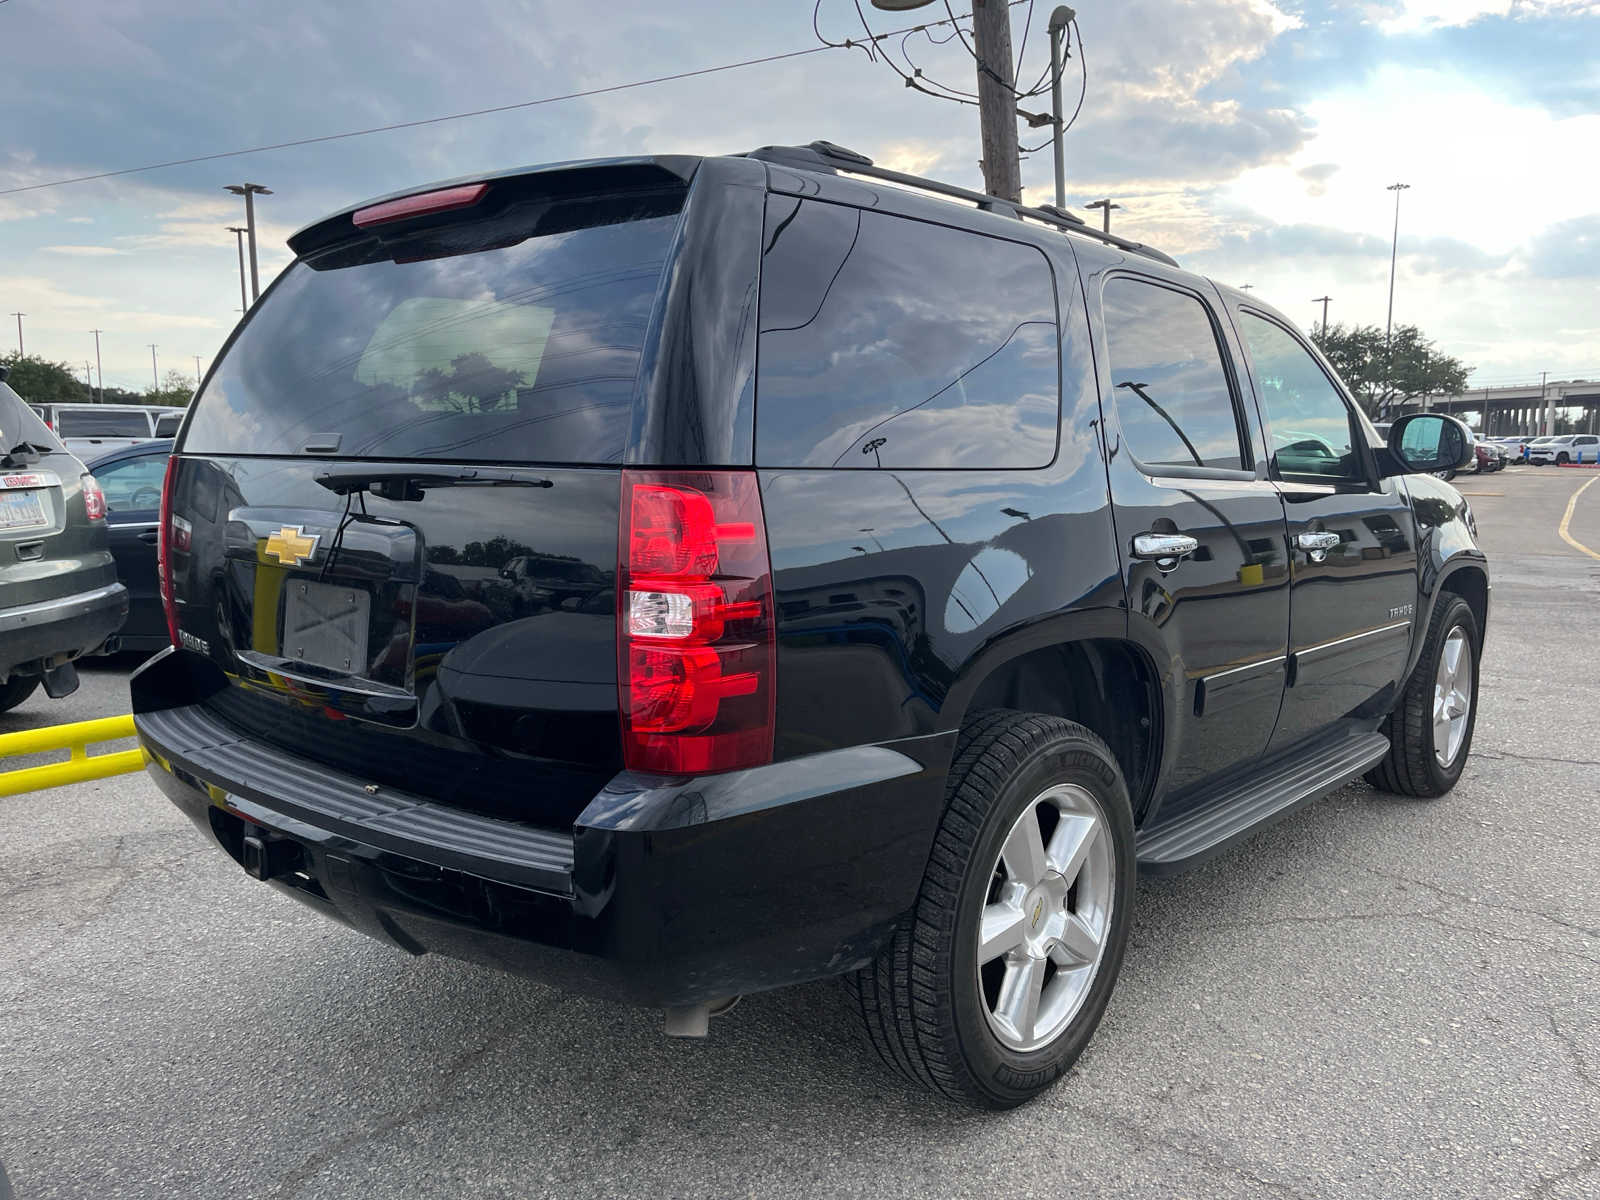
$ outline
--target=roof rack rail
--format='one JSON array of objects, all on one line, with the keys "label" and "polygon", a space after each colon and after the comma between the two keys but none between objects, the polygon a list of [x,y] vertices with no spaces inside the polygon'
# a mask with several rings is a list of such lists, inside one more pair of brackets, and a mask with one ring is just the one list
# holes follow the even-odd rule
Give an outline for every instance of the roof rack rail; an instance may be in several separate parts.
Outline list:
[{"label": "roof rack rail", "polygon": [[1093,228],[1080,217],[1053,205],[1030,207],[940,181],[876,166],[869,157],[824,140],[817,140],[802,146],[766,146],[747,153],[744,157],[810,170],[866,176],[970,202],[983,210],[1018,219],[1032,219],[1064,231],[1088,237],[1175,267],[1179,264],[1170,256],[1152,247]]}]

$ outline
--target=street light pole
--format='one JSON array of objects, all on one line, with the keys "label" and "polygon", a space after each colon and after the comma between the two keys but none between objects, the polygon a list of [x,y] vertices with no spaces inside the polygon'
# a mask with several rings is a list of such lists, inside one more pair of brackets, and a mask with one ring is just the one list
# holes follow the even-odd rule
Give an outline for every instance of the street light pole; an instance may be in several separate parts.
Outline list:
[{"label": "street light pole", "polygon": [[22,312],[14,312],[9,315],[15,316],[17,320],[18,342],[18,352],[19,358],[24,355],[23,340],[23,328],[22,324],[23,318],[26,314]]},{"label": "street light pole", "polygon": [[1055,204],[1058,209],[1065,209],[1064,166],[1064,114],[1062,96],[1062,79],[1066,55],[1070,53],[1070,24],[1075,18],[1075,11],[1067,6],[1059,6],[1052,12],[1048,26],[1051,59],[1054,172],[1055,176]]},{"label": "street light pole", "polygon": [[245,227],[231,227],[225,227],[236,234],[236,241],[238,254],[239,276],[239,282],[241,297],[241,312],[246,311],[248,307],[248,300],[246,290],[246,282],[243,237],[246,232]]},{"label": "street light pole", "polygon": [[159,381],[156,352],[157,348],[157,344],[149,344],[152,354],[153,391],[159,391]]},{"label": "street light pole", "polygon": [[253,198],[255,194],[270,195],[272,190],[258,184],[247,182],[239,185],[227,185],[225,190],[244,197],[246,212],[246,226],[249,248],[251,291],[252,302],[259,297],[259,284],[255,224]]},{"label": "street light pole", "polygon": [[98,402],[104,403],[103,384],[103,369],[101,362],[100,335],[103,331],[96,329],[91,330],[95,338],[96,352],[96,367],[99,393]]},{"label": "street light pole", "polygon": [[1084,207],[1090,210],[1099,209],[1103,210],[1103,232],[1110,233],[1111,211],[1123,207],[1115,203],[1108,197],[1088,204]]},{"label": "street light pole", "polygon": [[1389,395],[1392,391],[1392,319],[1397,257],[1398,225],[1401,192],[1409,189],[1410,185],[1402,182],[1396,182],[1385,189],[1395,193],[1395,209],[1391,259],[1391,273],[1389,285],[1388,312],[1386,326],[1385,355],[1386,353],[1384,407],[1387,408]]},{"label": "street light pole", "polygon": [[196,389],[198,390],[201,374],[201,356],[195,355],[194,357],[196,369]]}]

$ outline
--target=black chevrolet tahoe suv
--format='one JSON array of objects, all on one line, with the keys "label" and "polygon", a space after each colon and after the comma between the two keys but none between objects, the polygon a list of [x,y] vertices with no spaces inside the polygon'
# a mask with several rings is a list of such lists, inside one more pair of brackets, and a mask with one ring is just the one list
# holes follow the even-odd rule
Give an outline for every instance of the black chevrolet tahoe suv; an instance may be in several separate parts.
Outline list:
[{"label": "black chevrolet tahoe suv", "polygon": [[294,235],[295,260],[237,329],[191,407],[164,485],[161,580],[173,645],[133,677],[136,723],[160,788],[247,871],[320,911],[410,953],[441,952],[666,1011],[667,1032],[694,1036],[738,994],[841,975],[886,1062],[951,1098],[1001,1108],[1037,1094],[1072,1064],[1102,1017],[1127,943],[1137,873],[1184,869],[1353,778],[1411,797],[1445,794],[1468,758],[1489,586],[1468,503],[1430,472],[1471,458],[1466,427],[1436,413],[1400,419],[1383,445],[1325,361],[1279,312],[1057,210],[1032,210],[884,169],[826,142],[728,157],[647,157],[559,164],[438,186],[345,210]]},{"label": "black chevrolet tahoe suv", "polygon": [[41,684],[52,698],[67,695],[77,688],[76,659],[106,649],[128,614],[129,600],[109,548],[106,503],[98,484],[26,402],[5,382],[8,372],[0,366],[0,713],[26,702]]}]

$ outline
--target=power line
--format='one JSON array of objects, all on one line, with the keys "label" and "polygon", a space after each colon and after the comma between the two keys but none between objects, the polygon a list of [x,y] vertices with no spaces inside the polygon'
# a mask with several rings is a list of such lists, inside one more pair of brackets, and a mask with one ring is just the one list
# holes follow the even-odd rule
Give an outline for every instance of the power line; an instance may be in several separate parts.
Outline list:
[{"label": "power line", "polygon": [[869,36],[865,39],[831,43],[687,71],[453,114],[280,142],[248,148],[204,154],[127,168],[2,189],[0,196],[16,194],[168,168],[420,127],[607,94],[801,57],[841,48],[865,47],[863,42],[876,42],[952,22],[941,20]]}]

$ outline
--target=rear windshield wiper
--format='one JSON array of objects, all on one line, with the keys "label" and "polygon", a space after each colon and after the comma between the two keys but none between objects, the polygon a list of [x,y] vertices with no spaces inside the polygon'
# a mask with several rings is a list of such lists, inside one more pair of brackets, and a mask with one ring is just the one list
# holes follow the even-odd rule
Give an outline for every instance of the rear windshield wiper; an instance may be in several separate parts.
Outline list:
[{"label": "rear windshield wiper", "polygon": [[[52,452],[51,448],[41,446],[25,441],[21,441],[11,448],[0,460],[0,466],[13,467],[30,465]],[[19,454],[26,457],[19,458]]]},{"label": "rear windshield wiper", "polygon": [[532,478],[507,469],[476,467],[389,467],[357,468],[332,470],[318,473],[314,482],[338,495],[347,496],[359,492],[369,492],[387,500],[404,501],[421,500],[428,488],[478,486],[516,486],[546,488],[553,487],[553,481],[542,478]]}]

